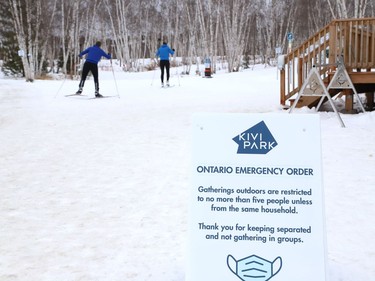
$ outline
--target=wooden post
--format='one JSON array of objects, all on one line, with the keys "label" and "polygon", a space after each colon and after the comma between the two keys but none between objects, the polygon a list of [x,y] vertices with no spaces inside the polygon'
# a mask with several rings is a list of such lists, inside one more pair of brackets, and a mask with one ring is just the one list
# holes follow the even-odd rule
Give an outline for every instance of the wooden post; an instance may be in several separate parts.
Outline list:
[{"label": "wooden post", "polygon": [[368,110],[372,111],[374,108],[374,92],[367,92],[366,94],[366,98],[367,102],[366,103]]},{"label": "wooden post", "polygon": [[337,39],[336,26],[333,24],[332,23],[329,27],[330,40],[329,41],[329,64],[332,64],[336,63],[337,49],[337,42],[335,42],[339,39]]},{"label": "wooden post", "polygon": [[301,88],[303,83],[303,81],[305,77],[304,73],[303,72],[303,60],[304,59],[300,58],[298,60],[298,71],[297,69],[298,74],[296,75],[298,75],[297,80],[298,78],[298,88]]},{"label": "wooden post", "polygon": [[[374,91],[370,92],[367,92],[365,93],[366,97],[366,101],[367,109],[370,111],[372,111],[374,107]],[[365,71],[370,72],[371,72],[371,68],[369,68]]]},{"label": "wooden post", "polygon": [[285,105],[285,75],[285,68],[284,68],[280,70],[280,103],[281,105]]},{"label": "wooden post", "polygon": [[343,92],[345,96],[345,112],[348,113],[353,113],[353,93],[351,89],[344,89]]}]

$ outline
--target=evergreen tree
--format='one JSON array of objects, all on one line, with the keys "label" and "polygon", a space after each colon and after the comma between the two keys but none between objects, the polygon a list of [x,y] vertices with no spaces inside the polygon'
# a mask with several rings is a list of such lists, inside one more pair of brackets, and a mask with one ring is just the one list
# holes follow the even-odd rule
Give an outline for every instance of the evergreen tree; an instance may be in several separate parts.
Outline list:
[{"label": "evergreen tree", "polygon": [[9,16],[9,2],[5,1],[0,7],[0,60],[3,60],[2,70],[6,75],[15,76],[23,76],[23,69],[22,62],[18,54],[19,49],[12,23],[12,21]]}]

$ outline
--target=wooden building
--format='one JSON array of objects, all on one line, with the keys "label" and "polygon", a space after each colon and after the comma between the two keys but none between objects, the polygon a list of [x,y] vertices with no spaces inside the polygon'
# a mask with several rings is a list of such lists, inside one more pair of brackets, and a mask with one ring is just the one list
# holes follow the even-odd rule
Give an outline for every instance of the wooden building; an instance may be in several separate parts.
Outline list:
[{"label": "wooden building", "polygon": [[[305,80],[312,68],[315,68],[326,86],[329,84],[336,71],[339,60],[343,64],[357,93],[366,93],[365,106],[367,110],[374,110],[375,76],[375,18],[363,18],[361,19],[355,19],[335,20],[320,30],[296,48],[284,56],[283,65],[280,77],[280,103],[288,107],[293,101],[300,90]],[[353,96],[354,91],[350,89],[330,89],[328,93],[332,96],[339,94],[345,96],[345,112],[352,114],[355,100]],[[312,95],[303,97],[298,100],[297,107],[307,106],[312,107],[316,106],[320,98]]]}]

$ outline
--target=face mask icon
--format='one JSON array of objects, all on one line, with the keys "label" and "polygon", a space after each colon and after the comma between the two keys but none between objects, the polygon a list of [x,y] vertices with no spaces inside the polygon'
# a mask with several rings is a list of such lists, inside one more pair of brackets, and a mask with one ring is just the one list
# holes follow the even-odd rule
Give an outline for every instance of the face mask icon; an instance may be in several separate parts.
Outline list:
[{"label": "face mask icon", "polygon": [[281,269],[282,265],[282,261],[281,257],[278,257],[272,262],[262,258],[255,255],[250,256],[237,261],[232,255],[228,255],[227,260],[227,264],[230,270],[238,277],[243,281],[265,281],[269,280],[278,273]]}]

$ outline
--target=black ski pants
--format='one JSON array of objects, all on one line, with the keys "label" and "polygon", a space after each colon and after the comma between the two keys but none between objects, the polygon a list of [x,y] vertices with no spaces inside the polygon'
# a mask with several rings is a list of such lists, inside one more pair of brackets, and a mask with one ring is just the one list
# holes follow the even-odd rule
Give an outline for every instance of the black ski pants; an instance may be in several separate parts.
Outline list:
[{"label": "black ski pants", "polygon": [[164,80],[164,69],[166,70],[167,80],[168,81],[169,81],[170,75],[170,64],[169,60],[160,60],[161,77],[161,81],[163,84]]},{"label": "black ski pants", "polygon": [[79,86],[81,88],[85,87],[84,86],[85,81],[90,70],[94,78],[95,87],[95,91],[99,92],[99,87],[98,72],[98,68],[97,64],[90,62],[86,61],[84,64],[82,72],[81,80]]}]

